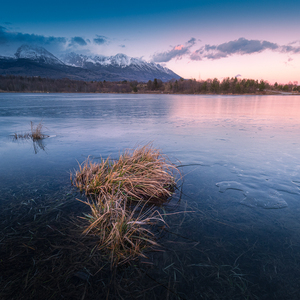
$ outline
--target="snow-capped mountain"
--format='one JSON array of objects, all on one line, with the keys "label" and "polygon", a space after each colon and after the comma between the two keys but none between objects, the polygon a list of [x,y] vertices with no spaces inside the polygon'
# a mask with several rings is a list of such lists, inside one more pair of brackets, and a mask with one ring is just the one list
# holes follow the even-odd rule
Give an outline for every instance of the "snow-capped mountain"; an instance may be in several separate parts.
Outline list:
[{"label": "snow-capped mountain", "polygon": [[135,71],[158,72],[162,72],[174,76],[171,78],[178,78],[180,77],[169,69],[157,64],[151,62],[149,63],[144,60],[138,58],[128,57],[127,55],[120,53],[114,56],[88,56],[71,52],[72,53],[65,54],[62,58],[65,64],[77,67],[80,67],[89,69],[93,69],[101,67],[101,66],[106,67],[122,68],[123,69],[128,67]]},{"label": "snow-capped mountain", "polygon": [[66,78],[82,80],[93,80],[100,81],[104,80],[111,81],[133,80],[142,81],[154,80],[156,78],[165,81],[173,79],[179,79],[180,77],[172,71],[157,64],[153,63],[149,63],[141,59],[129,57],[124,54],[118,54],[114,56],[88,56],[80,54],[70,53],[63,55],[61,60],[45,49],[41,47],[35,47],[27,45],[23,45],[17,49],[14,57],[0,57],[0,74],[3,75],[9,74],[13,75],[38,76],[52,78]]},{"label": "snow-capped mountain", "polygon": [[45,49],[46,48],[41,47],[25,45],[22,45],[22,46],[18,48],[14,56],[18,59],[27,59],[43,63],[50,64],[58,64],[62,65],[65,64],[56,57]]},{"label": "snow-capped mountain", "polygon": [[67,64],[73,66],[86,68],[90,66],[91,64],[94,65],[108,66],[109,65],[115,66],[123,68],[129,66],[135,60],[139,61],[138,60],[133,58],[131,58],[124,54],[118,54],[114,56],[106,57],[108,56],[88,56],[72,52],[62,56],[62,60]]}]

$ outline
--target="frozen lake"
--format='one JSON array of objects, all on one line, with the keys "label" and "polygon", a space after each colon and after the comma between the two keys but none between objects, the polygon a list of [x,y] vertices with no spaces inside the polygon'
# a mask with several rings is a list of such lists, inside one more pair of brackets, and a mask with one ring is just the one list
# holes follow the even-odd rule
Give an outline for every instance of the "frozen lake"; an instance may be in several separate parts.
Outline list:
[{"label": "frozen lake", "polygon": [[[117,94],[4,94],[0,95],[0,208],[12,202],[16,203],[32,199],[36,201],[51,197],[62,198],[75,192],[70,184],[69,173],[89,156],[96,159],[109,156],[116,158],[125,149],[152,142],[178,166],[183,175],[181,195],[177,192],[172,201],[163,208],[166,212],[194,211],[189,213],[174,214],[166,218],[169,228],[160,236],[163,252],[150,252],[147,267],[141,267],[140,279],[135,273],[136,295],[124,284],[122,294],[124,298],[158,299],[299,299],[300,261],[300,96],[294,96],[145,95]],[[30,132],[30,121],[44,124],[44,133],[50,136],[39,144],[28,140],[14,140],[12,134]],[[86,291],[92,290],[95,283],[91,280]],[[0,241],[5,241],[6,237],[3,233]],[[7,299],[13,295],[8,293]]]}]

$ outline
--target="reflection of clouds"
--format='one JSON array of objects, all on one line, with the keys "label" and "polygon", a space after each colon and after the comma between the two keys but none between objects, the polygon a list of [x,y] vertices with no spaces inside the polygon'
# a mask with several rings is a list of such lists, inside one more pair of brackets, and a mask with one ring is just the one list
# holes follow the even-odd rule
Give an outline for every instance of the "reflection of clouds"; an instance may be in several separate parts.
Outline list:
[{"label": "reflection of clouds", "polygon": [[299,125],[300,116],[300,104],[297,96],[280,96],[227,96],[221,97],[211,96],[201,96],[187,97],[181,101],[177,101],[172,107],[171,115],[172,119],[201,122],[213,122],[230,120],[233,122],[239,122],[247,120],[254,123],[259,120],[260,124],[272,124],[276,125],[291,124]]}]

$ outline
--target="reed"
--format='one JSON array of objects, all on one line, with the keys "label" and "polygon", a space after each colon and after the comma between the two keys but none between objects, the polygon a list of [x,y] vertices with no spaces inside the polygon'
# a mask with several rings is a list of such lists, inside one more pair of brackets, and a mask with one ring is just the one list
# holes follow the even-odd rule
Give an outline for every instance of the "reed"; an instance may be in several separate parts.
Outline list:
[{"label": "reed", "polygon": [[99,240],[98,249],[102,250],[108,255],[112,265],[118,265],[132,260],[138,257],[145,257],[143,251],[147,248],[157,246],[154,234],[150,231],[150,226],[159,222],[166,223],[154,205],[166,201],[171,195],[176,184],[174,173],[179,170],[157,149],[153,148],[151,143],[132,150],[126,150],[117,160],[107,159],[97,163],[88,158],[83,164],[79,165],[79,170],[75,172],[74,179],[71,172],[71,180],[80,190],[85,192],[88,197],[86,204],[91,208],[91,213],[84,216],[91,223],[82,233],[97,236]]}]

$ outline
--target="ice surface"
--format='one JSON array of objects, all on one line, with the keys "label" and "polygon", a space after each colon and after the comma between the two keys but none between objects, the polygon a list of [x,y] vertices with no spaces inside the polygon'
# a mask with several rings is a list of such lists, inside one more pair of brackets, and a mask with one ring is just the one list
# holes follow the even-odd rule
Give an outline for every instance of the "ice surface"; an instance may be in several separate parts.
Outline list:
[{"label": "ice surface", "polygon": [[278,191],[274,189],[270,189],[267,191],[258,191],[254,189],[248,187],[244,184],[240,183],[236,181],[223,181],[215,184],[219,187],[219,192],[223,193],[228,190],[232,190],[241,191],[245,198],[242,199],[240,203],[247,206],[252,207],[260,207],[266,209],[275,209],[284,208],[288,206],[287,202],[283,199]]},{"label": "ice surface", "polygon": [[265,209],[277,209],[284,208],[288,206],[287,202],[283,199],[279,197],[255,198],[257,197],[246,196],[240,203],[242,204],[251,207],[261,207]]},{"label": "ice surface", "polygon": [[222,193],[229,189],[241,191],[245,191],[245,186],[242,184],[238,182],[234,181],[223,181],[215,184],[219,187],[219,191]]}]

